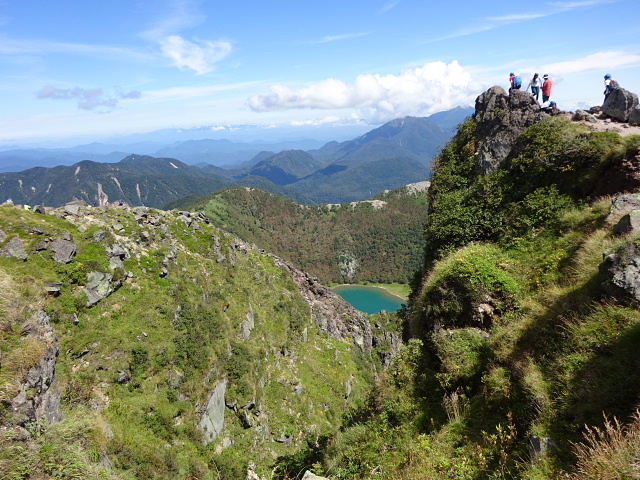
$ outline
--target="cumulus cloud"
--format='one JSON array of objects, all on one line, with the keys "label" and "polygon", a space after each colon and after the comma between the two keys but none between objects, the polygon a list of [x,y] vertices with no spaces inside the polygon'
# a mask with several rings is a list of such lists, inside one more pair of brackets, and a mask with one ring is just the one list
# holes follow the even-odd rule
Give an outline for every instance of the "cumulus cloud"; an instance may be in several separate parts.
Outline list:
[{"label": "cumulus cloud", "polygon": [[163,54],[172,60],[174,65],[183,70],[187,68],[194,70],[198,74],[203,74],[212,71],[216,63],[228,55],[231,50],[231,43],[224,41],[213,42],[211,41],[200,41],[197,43],[191,42],[177,35],[170,35],[160,41]]},{"label": "cumulus cloud", "polygon": [[295,89],[283,84],[271,85],[269,95],[253,95],[247,100],[250,108],[258,112],[305,108],[316,109],[355,109],[361,117],[373,122],[384,121],[403,116],[411,115],[418,116],[427,115],[459,106],[471,104],[483,87],[471,77],[457,61],[448,64],[441,62],[432,62],[418,68],[402,70],[398,75],[360,74],[351,85],[339,79],[330,78],[308,86]]},{"label": "cumulus cloud", "polygon": [[121,99],[136,99],[141,97],[141,91],[132,91],[126,92],[119,87],[115,87],[115,94],[110,96],[105,94],[101,88],[89,89],[85,89],[78,87],[70,89],[62,89],[47,85],[37,94],[37,99],[69,100],[72,99],[77,101],[77,105],[79,109],[94,111],[101,113],[106,113],[114,110]]}]

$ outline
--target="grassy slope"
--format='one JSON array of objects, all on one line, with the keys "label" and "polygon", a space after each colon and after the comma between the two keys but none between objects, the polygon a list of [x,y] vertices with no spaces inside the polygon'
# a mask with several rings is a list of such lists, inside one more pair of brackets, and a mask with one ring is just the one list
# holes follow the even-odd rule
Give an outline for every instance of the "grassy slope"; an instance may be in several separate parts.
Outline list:
[{"label": "grassy slope", "polygon": [[[512,162],[514,168],[475,178],[473,171],[475,124],[467,121],[436,162],[429,200],[433,208],[426,226],[428,250],[424,277],[414,292],[412,305],[407,315],[407,329],[412,337],[390,371],[383,375],[369,404],[354,416],[353,424],[336,435],[321,454],[314,457],[318,472],[334,478],[444,479],[525,478],[632,478],[637,475],[638,418],[635,412],[640,400],[640,362],[636,353],[640,335],[640,311],[603,294],[598,266],[605,254],[631,239],[613,236],[608,197],[592,202],[580,195],[596,178],[604,165],[619,164],[627,149],[638,145],[639,137],[623,139],[614,134],[591,134],[567,122],[549,119],[523,133],[524,147]],[[532,438],[550,446],[542,454],[531,453]]]},{"label": "grassy slope", "polygon": [[[232,247],[233,237],[198,220],[188,228],[176,213],[155,212],[165,229],[138,222],[133,213],[125,210],[98,209],[72,222],[50,215],[40,215],[10,206],[0,206],[0,228],[9,236],[20,235],[30,255],[27,262],[0,256],[1,311],[0,423],[12,423],[8,403],[17,393],[17,382],[37,359],[37,345],[29,345],[22,323],[41,308],[50,315],[61,346],[54,389],[61,394],[64,420],[45,429],[29,424],[32,442],[28,450],[14,430],[0,430],[0,466],[9,478],[104,478],[110,471],[117,478],[244,478],[249,461],[262,476],[272,469],[275,458],[294,452],[309,439],[328,434],[342,422],[343,410],[360,401],[369,388],[378,364],[375,355],[364,355],[350,343],[334,341],[319,332],[289,273],[273,264],[272,259],[249,248],[245,253]],[[250,416],[254,426],[246,430],[230,409],[226,409],[225,429],[217,441],[205,448],[195,426],[200,418],[199,409],[218,380],[227,375],[231,379],[225,400],[242,405],[253,399],[258,406]],[[111,272],[124,283],[115,293],[88,309],[83,288],[89,270],[109,271],[105,247],[118,240],[131,252],[123,268]],[[35,252],[35,245],[45,238],[58,236],[67,230],[79,247],[76,258],[67,265],[56,265],[47,251]],[[239,323],[253,314],[255,325],[247,342],[239,337]],[[46,296],[44,281],[64,282],[60,296]],[[213,237],[217,237],[226,260],[219,264]],[[104,242],[96,243],[92,234],[101,229],[108,233]],[[123,371],[131,377],[122,384],[115,381]],[[177,255],[166,262],[172,244],[177,247]],[[165,263],[169,276],[159,278]],[[292,446],[274,440],[287,437]],[[352,393],[344,399],[347,382]],[[144,241],[144,231],[150,233],[150,242]],[[124,230],[113,229],[116,223],[123,224]],[[296,393],[296,384],[301,383],[303,391]],[[133,276],[125,280],[124,272],[132,272]],[[77,325],[71,322],[74,314],[79,318]]]}]

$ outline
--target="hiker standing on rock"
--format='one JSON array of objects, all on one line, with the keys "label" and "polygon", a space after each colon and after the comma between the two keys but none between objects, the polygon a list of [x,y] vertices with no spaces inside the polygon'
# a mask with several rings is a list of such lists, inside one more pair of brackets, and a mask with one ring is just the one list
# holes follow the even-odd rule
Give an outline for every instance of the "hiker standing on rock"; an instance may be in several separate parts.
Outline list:
[{"label": "hiker standing on rock", "polygon": [[532,95],[534,96],[537,101],[539,100],[539,96],[540,90],[543,84],[543,80],[539,77],[538,73],[535,73],[529,84],[527,88],[527,91],[530,87]]},{"label": "hiker standing on rock", "polygon": [[617,84],[617,82],[611,78],[611,74],[606,74],[604,77],[605,90],[603,91],[605,98],[604,97],[605,102],[608,96],[615,87]]},{"label": "hiker standing on rock", "polygon": [[550,79],[548,74],[543,75],[544,81],[542,87],[543,103],[548,101],[551,95],[552,83]]}]

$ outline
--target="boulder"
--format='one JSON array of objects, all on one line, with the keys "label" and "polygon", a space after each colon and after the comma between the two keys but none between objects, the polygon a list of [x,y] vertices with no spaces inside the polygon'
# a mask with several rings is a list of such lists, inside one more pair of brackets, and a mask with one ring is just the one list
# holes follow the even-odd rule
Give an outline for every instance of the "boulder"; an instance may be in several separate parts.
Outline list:
[{"label": "boulder", "polygon": [[628,122],[635,125],[640,125],[640,105],[639,105],[634,108],[630,110],[629,115]]},{"label": "boulder", "polygon": [[613,253],[605,257],[604,261],[600,265],[599,269],[604,278],[602,285],[605,292],[610,295],[615,297],[624,302],[638,305],[640,302],[640,246],[633,241],[631,241],[621,247]]},{"label": "boulder", "polygon": [[71,262],[75,256],[77,251],[77,247],[67,232],[61,237],[59,237],[53,240],[48,247],[50,253],[55,262],[62,264],[66,264]]},{"label": "boulder", "polygon": [[634,93],[622,88],[615,88],[610,92],[602,106],[602,112],[609,117],[622,122],[628,121],[629,119],[630,112],[638,106],[638,96]]},{"label": "boulder", "polygon": [[501,86],[494,86],[476,98],[476,112],[474,116],[477,123],[477,135],[480,140],[476,154],[476,171],[480,174],[486,174],[495,171],[501,163],[509,154],[517,136],[526,128],[540,121],[542,117],[540,106],[533,96],[522,90],[513,90],[509,96]]},{"label": "boulder", "polygon": [[117,284],[112,283],[113,277],[111,274],[97,271],[92,271],[87,275],[88,279],[85,291],[88,299],[87,306],[91,306],[97,303],[101,300],[107,297],[116,290]]},{"label": "boulder", "polygon": [[17,235],[8,240],[5,244],[0,247],[0,256],[11,257],[26,261],[28,259],[28,255],[25,249],[21,239]]}]

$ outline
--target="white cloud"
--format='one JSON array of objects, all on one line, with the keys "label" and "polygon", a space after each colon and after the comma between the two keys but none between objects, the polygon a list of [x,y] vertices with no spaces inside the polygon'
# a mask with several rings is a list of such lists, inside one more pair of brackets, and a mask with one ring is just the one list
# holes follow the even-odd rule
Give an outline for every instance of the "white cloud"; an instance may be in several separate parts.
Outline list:
[{"label": "white cloud", "polygon": [[471,104],[482,88],[457,62],[453,61],[450,65],[443,62],[433,62],[418,68],[402,70],[399,75],[362,74],[357,77],[354,83],[348,84],[341,80],[332,78],[304,87],[295,89],[283,84],[272,85],[268,95],[254,95],[248,98],[249,108],[259,112],[306,108],[315,109],[356,109],[361,117],[371,121],[383,121],[407,115],[427,115],[459,106]]},{"label": "white cloud", "polygon": [[310,42],[308,43],[314,44],[327,43],[337,41],[365,36],[369,34],[368,32],[361,32],[359,33],[342,34],[340,35],[326,36],[319,40]]},{"label": "white cloud", "polygon": [[542,70],[557,75],[567,74],[596,69],[603,70],[610,70],[616,68],[640,65],[640,55],[633,54],[620,51],[604,51],[585,56],[580,58],[568,61],[551,63],[541,67]]},{"label": "white cloud", "polygon": [[73,99],[77,101],[78,109],[94,111],[101,113],[106,113],[114,110],[120,99],[138,99],[141,95],[141,91],[134,91],[124,92],[121,87],[116,87],[114,95],[110,96],[105,94],[101,88],[89,89],[85,89],[78,87],[70,89],[62,89],[47,85],[37,94],[37,99],[43,99],[64,100]]},{"label": "white cloud", "polygon": [[161,49],[164,55],[172,60],[175,66],[183,70],[187,68],[194,70],[198,74],[203,74],[212,71],[216,63],[228,55],[231,50],[231,43],[224,41],[213,42],[211,41],[201,41],[197,44],[189,41],[177,35],[171,35],[161,41]]}]

